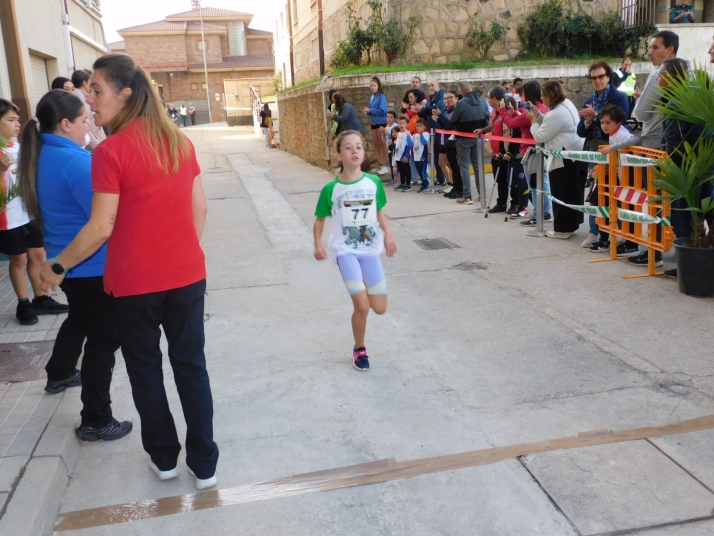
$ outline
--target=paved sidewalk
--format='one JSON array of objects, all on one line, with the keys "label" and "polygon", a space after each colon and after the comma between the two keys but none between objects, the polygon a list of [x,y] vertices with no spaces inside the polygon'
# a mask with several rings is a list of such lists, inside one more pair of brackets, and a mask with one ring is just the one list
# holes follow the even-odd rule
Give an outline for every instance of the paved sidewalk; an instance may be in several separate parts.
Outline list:
[{"label": "paved sidewalk", "polygon": [[[67,315],[38,315],[39,323],[29,326],[24,326],[19,323],[15,316],[17,304],[17,299],[10,281],[8,271],[8,261],[0,261],[0,344],[9,343],[52,341],[56,339],[57,331]],[[66,304],[66,299],[61,291],[49,293],[58,301]],[[28,280],[28,298],[33,299],[33,292]]]},{"label": "paved sidewalk", "polygon": [[[49,395],[44,392],[45,378],[39,380],[10,383],[0,383],[0,513],[4,511],[6,500],[18,482],[42,434],[63,396]],[[7,260],[0,260],[0,352],[6,343],[23,343],[55,340],[57,332],[66,315],[39,315],[39,323],[29,326],[22,326],[15,317],[17,299],[9,278]],[[52,293],[57,300],[66,303],[63,293]],[[28,281],[28,296],[32,299],[33,293]],[[4,366],[0,353],[0,366]]]},{"label": "paved sidewalk", "polygon": [[[118,358],[112,386],[113,409],[118,418],[134,420],[135,431],[122,441],[82,445],[53,466],[61,477],[43,501],[62,514],[73,512],[90,520],[87,510],[141,501],[150,518],[56,533],[81,536],[229,534],[264,535],[594,535],[701,536],[714,533],[714,430],[520,456],[496,463],[323,492],[230,503],[248,485],[293,475],[394,458],[398,462],[575,436],[593,430],[622,430],[669,424],[714,413],[714,364],[711,359],[711,301],[690,299],[678,293],[675,282],[664,278],[621,279],[638,270],[623,262],[587,263],[598,257],[578,245],[587,232],[584,224],[577,238],[565,241],[528,237],[517,222],[482,215],[440,197],[388,191],[387,213],[397,241],[398,255],[384,261],[389,289],[389,313],[370,317],[367,338],[372,370],[361,374],[351,367],[350,301],[335,264],[313,259],[311,231],[317,195],[331,175],[283,151],[265,149],[250,129],[214,126],[187,130],[199,153],[210,210],[203,242],[208,264],[206,350],[215,403],[215,436],[221,452],[218,467],[219,491],[198,498],[182,456],[179,461],[180,478],[161,483],[149,469],[123,361]],[[76,416],[71,395],[64,398],[48,428],[59,437],[70,437]],[[167,360],[163,371],[180,438],[186,430]],[[183,512],[158,518],[152,500],[171,497]],[[460,247],[426,252],[414,240],[444,238]],[[51,463],[35,456],[22,481],[48,471]],[[190,510],[213,499],[223,507]],[[12,499],[6,515],[19,515]],[[673,254],[665,254],[665,269],[672,266]]]}]

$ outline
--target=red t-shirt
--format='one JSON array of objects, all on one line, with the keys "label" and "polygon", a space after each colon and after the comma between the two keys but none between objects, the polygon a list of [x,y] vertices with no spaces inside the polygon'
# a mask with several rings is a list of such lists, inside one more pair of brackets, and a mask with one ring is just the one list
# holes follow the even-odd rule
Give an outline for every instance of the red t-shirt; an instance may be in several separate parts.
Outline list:
[{"label": "red t-shirt", "polygon": [[189,140],[190,158],[182,164],[175,175],[168,175],[160,170],[154,154],[138,136],[145,121],[139,117],[118,133],[110,136],[95,148],[92,160],[92,183],[94,192],[120,194],[117,216],[112,234],[108,241],[107,258],[104,277],[104,291],[117,297],[145,294],[184,287],[206,278],[205,257],[197,236],[193,220],[192,195],[194,180],[201,172],[195,154],[195,149]]}]

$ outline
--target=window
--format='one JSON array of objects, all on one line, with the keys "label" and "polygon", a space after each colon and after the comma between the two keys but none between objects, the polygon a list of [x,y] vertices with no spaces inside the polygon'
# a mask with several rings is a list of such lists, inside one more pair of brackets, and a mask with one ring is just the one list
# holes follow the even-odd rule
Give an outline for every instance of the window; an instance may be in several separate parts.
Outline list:
[{"label": "window", "polygon": [[207,86],[205,82],[202,82],[201,84],[201,88],[202,90],[206,90],[207,88]]},{"label": "window", "polygon": [[206,41],[199,41],[197,42],[198,48],[198,50],[204,50],[206,47]]},{"label": "window", "polygon": [[292,0],[292,11],[293,25],[297,25],[298,20],[297,13],[297,0]]},{"label": "window", "polygon": [[191,83],[190,85],[190,89],[193,90],[198,90],[198,83]]}]

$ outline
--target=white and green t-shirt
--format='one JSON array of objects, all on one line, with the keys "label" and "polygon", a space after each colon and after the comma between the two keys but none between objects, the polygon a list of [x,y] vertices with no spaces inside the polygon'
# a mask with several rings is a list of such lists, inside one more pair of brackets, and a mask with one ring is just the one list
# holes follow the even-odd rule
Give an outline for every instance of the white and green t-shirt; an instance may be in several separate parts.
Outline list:
[{"label": "white and green t-shirt", "polygon": [[364,173],[361,179],[349,183],[343,182],[336,178],[323,187],[315,211],[315,216],[319,218],[334,217],[329,240],[330,253],[334,261],[339,255],[350,254],[361,256],[373,256],[381,254],[383,250],[384,235],[377,220],[377,214],[386,204],[386,193],[379,177]]}]

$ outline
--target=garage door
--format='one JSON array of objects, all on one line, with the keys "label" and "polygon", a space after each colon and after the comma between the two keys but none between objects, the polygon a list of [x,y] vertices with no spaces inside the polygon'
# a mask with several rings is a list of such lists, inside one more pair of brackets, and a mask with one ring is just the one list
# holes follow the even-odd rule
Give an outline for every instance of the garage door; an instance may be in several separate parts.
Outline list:
[{"label": "garage door", "polygon": [[45,58],[30,54],[30,58],[31,76],[29,92],[30,92],[31,104],[33,108],[32,115],[34,115],[38,102],[49,90],[49,83],[46,62]]}]

